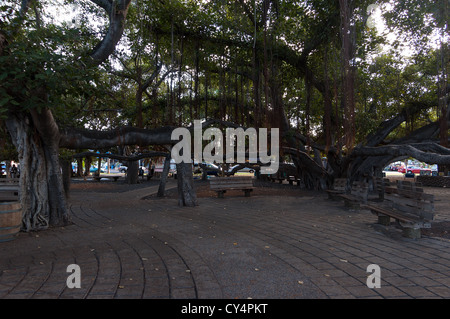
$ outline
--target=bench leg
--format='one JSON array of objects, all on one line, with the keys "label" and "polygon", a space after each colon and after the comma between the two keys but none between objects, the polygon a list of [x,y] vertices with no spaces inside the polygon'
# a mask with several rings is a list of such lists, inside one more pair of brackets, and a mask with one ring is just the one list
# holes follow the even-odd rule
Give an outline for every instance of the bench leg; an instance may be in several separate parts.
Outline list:
[{"label": "bench leg", "polygon": [[344,199],[344,204],[347,209],[354,210],[359,210],[360,208],[360,203],[358,202],[347,199]]},{"label": "bench leg", "polygon": [[244,190],[245,196],[246,197],[250,197],[250,194],[252,190]]},{"label": "bench leg", "polygon": [[378,218],[378,223],[385,226],[389,226],[390,224],[390,216],[383,215],[379,215]]},{"label": "bench leg", "polygon": [[339,195],[339,194],[328,193],[328,199],[335,201],[340,201],[341,199]]},{"label": "bench leg", "polygon": [[217,191],[218,197],[219,198],[224,198],[224,193],[227,191]]},{"label": "bench leg", "polygon": [[415,239],[420,239],[421,237],[421,230],[420,228],[416,228],[406,227],[402,229],[402,235],[405,237]]}]

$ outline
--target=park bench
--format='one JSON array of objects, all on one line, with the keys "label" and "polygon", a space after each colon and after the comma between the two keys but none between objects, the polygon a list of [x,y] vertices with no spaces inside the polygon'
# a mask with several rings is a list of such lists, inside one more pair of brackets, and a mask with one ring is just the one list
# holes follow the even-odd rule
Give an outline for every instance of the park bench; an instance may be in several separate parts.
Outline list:
[{"label": "park bench", "polygon": [[18,201],[19,199],[19,178],[1,178],[0,181],[0,201]]},{"label": "park bench", "polygon": [[17,184],[13,185],[11,184],[9,185],[0,185],[0,202],[3,201],[18,201],[19,199],[19,185]]},{"label": "park bench", "polygon": [[367,209],[378,216],[378,223],[389,227],[391,218],[398,222],[402,228],[403,236],[416,239],[421,237],[421,228],[431,228],[431,222],[434,218],[434,196],[430,194],[424,193],[422,188],[416,183],[406,183],[403,181],[397,181],[397,187],[385,187],[384,202],[376,204],[366,204],[361,207]]},{"label": "park bench", "polygon": [[286,178],[283,176],[277,173],[278,174],[271,174],[270,177],[271,181],[274,182],[278,181],[281,185],[282,183]]},{"label": "park bench", "polygon": [[294,182],[298,185],[296,186],[300,186],[301,180],[299,177],[295,176],[288,176],[287,180],[291,186]]},{"label": "park bench", "polygon": [[424,191],[424,190],[421,183],[414,182],[410,181],[405,181],[397,180],[395,185],[391,183],[385,183],[384,186],[384,193],[387,194],[398,194],[399,190],[405,190],[402,192],[405,193],[404,191],[411,191],[421,193],[425,192]]},{"label": "park bench", "polygon": [[348,208],[353,209],[359,209],[361,204],[366,204],[368,199],[368,185],[366,182],[360,181],[357,181],[353,182],[352,187],[350,193],[337,194],[338,198],[344,199],[345,206]]},{"label": "park bench", "polygon": [[228,190],[240,190],[244,191],[246,197],[250,197],[250,192],[254,190],[253,181],[253,177],[236,177],[217,177],[210,180],[210,186],[211,190],[217,192],[219,198],[224,198],[224,193]]},{"label": "park bench", "polygon": [[347,179],[345,178],[336,178],[331,189],[326,190],[329,199],[334,200],[340,200],[340,199],[339,195],[347,193],[346,192]]},{"label": "park bench", "polygon": [[103,178],[111,178],[115,181],[116,181],[121,177],[123,176],[119,175],[105,175],[97,176],[99,175],[94,175],[93,178],[94,180],[99,181]]},{"label": "park bench", "polygon": [[0,185],[9,184],[18,184],[19,182],[19,178],[0,178]]}]

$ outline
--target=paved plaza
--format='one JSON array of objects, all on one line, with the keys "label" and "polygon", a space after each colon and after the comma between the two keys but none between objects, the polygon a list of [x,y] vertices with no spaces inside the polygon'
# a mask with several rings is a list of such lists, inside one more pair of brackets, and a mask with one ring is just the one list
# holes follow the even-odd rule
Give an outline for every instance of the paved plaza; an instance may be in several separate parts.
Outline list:
[{"label": "paved plaza", "polygon": [[[200,298],[276,299],[395,298],[450,298],[450,239],[426,236],[418,240],[407,239],[397,235],[396,230],[383,230],[375,226],[376,217],[368,211],[348,211],[342,203],[330,201],[323,192],[298,190],[298,196],[262,196],[256,192],[250,197],[244,197],[242,193],[226,194],[224,199],[209,197],[199,198],[199,206],[194,208],[178,207],[176,198],[157,199],[148,196],[156,192],[157,185],[120,192],[96,191],[73,191],[69,200],[74,225],[38,232],[20,233],[15,240],[0,244],[0,298]],[[67,288],[68,275],[67,268],[71,263],[80,266],[81,288]],[[381,272],[380,288],[368,288],[366,279],[372,274],[366,270],[370,264],[379,265]],[[437,198],[437,218],[448,218],[447,206],[441,202],[446,197]],[[175,187],[174,180],[167,187]]]}]

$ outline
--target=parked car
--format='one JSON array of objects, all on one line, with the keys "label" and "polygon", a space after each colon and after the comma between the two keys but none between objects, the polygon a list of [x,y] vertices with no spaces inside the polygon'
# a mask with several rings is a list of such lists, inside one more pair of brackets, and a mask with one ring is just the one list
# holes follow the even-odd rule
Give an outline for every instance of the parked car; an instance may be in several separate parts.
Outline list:
[{"label": "parked car", "polygon": [[432,176],[437,176],[439,175],[438,166],[439,165],[433,164],[435,165],[432,165],[431,170],[432,172],[431,171]]},{"label": "parked car", "polygon": [[423,168],[416,166],[410,165],[405,168],[406,167],[402,167],[398,169],[398,172],[405,173],[410,173],[419,174],[422,172],[420,171],[430,172],[429,174],[431,175],[431,169],[427,168]]},{"label": "parked car", "polygon": [[405,169],[405,166],[397,163],[398,164],[391,164],[390,166],[390,170],[393,171],[398,171],[400,172],[404,167]]},{"label": "parked car", "polygon": [[198,174],[202,172],[201,168],[198,162],[194,162],[193,165],[193,172],[194,174]]},{"label": "parked car", "polygon": [[120,173],[126,173],[128,168],[127,166],[121,165],[117,168]]},{"label": "parked car", "polygon": [[[242,167],[244,168],[240,169],[234,173],[239,172],[243,172],[254,173],[254,169],[253,169],[249,167]],[[239,164],[237,165],[235,165],[229,168],[228,172],[231,173],[236,167],[240,166]]]},{"label": "parked car", "polygon": [[[98,169],[99,168],[91,166],[90,168],[90,172],[93,173],[97,173]],[[105,172],[104,169],[103,170],[101,167],[100,172],[103,173]]]},{"label": "parked car", "polygon": [[217,176],[221,170],[221,167],[218,166],[214,164],[208,163],[203,163],[204,168],[206,165],[207,175],[213,175]]}]

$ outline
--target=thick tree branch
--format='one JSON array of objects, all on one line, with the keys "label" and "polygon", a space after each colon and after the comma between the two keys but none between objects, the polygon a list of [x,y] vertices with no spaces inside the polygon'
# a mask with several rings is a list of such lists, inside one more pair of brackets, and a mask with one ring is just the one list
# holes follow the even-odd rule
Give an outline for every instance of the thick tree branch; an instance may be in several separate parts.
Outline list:
[{"label": "thick tree branch", "polygon": [[302,165],[308,169],[308,171],[318,175],[319,176],[323,177],[327,175],[328,174],[325,169],[310,157],[307,153],[295,148],[288,147],[284,147],[282,148],[285,153],[286,153],[296,157],[301,161]]},{"label": "thick tree branch", "polygon": [[72,156],[75,158],[94,157],[109,158],[124,161],[135,161],[146,158],[155,157],[166,157],[166,158],[170,156],[170,154],[165,152],[159,152],[153,151],[155,152],[149,152],[141,153],[136,155],[128,156],[113,154],[105,153],[87,152],[79,153]]},{"label": "thick tree branch", "polygon": [[170,145],[175,143],[171,139],[171,134],[174,127],[164,127],[153,129],[143,129],[132,127],[125,127],[107,131],[96,131],[73,128],[65,128],[62,132],[59,146],[71,149],[101,149],[115,146],[136,145],[142,146],[155,145]]},{"label": "thick tree branch", "polygon": [[107,33],[100,43],[96,46],[91,54],[92,62],[92,66],[98,65],[105,61],[114,50],[122,35],[125,27],[125,22],[128,10],[131,0],[120,0],[111,2],[106,0],[90,0],[92,1],[104,9],[107,13],[109,17],[109,27]]},{"label": "thick tree branch", "polygon": [[[380,156],[389,155],[395,157],[400,157],[405,156],[412,157],[420,161],[430,164],[449,165],[450,163],[450,150],[446,149],[443,155],[444,149],[439,149],[438,145],[430,146],[432,145],[427,146],[426,144],[418,144],[414,146],[412,145],[394,145],[374,147],[358,147],[354,149],[351,155],[352,157],[365,156]],[[441,153],[430,152],[430,150],[440,150]],[[419,146],[422,149],[418,149]]]},{"label": "thick tree branch", "polygon": [[142,90],[144,90],[145,91],[155,79],[159,74],[159,71],[160,73],[162,67],[162,63],[160,63],[156,68],[152,74],[142,85]]},{"label": "thick tree branch", "polygon": [[109,14],[111,13],[112,7],[112,0],[90,0],[102,8]]},{"label": "thick tree branch", "polygon": [[371,147],[378,145],[383,142],[384,139],[396,128],[407,119],[404,111],[403,111],[397,115],[393,118],[385,121],[381,123],[377,131],[373,134],[368,135],[366,138],[366,146],[373,146]]}]

